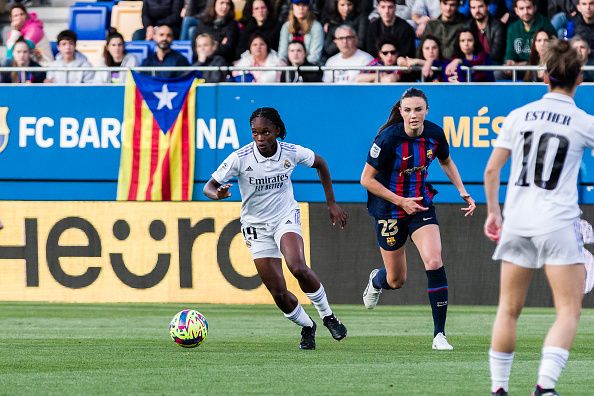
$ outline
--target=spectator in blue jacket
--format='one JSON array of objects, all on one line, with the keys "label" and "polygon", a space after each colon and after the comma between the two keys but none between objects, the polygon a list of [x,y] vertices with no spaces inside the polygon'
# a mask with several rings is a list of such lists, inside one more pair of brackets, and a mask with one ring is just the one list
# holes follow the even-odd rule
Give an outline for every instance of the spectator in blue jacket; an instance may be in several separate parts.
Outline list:
[{"label": "spectator in blue jacket", "polygon": [[[142,66],[155,67],[189,66],[189,63],[185,56],[170,48],[173,40],[173,29],[167,25],[160,25],[156,31],[155,38],[157,45],[155,52],[151,54],[143,61]],[[167,70],[169,71],[150,72],[150,74],[160,77],[164,77],[169,78],[178,77],[184,73],[179,71]]]}]

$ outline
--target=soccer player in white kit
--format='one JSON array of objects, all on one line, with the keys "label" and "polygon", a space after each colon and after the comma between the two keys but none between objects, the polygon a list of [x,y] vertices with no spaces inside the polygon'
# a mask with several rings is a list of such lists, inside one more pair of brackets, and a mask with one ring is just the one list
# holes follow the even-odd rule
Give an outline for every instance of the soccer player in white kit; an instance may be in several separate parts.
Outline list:
[{"label": "soccer player in white kit", "polygon": [[[558,395],[554,388],[568,357],[576,333],[580,315],[585,273],[582,235],[580,229],[580,210],[578,204],[577,179],[583,152],[588,147],[594,147],[594,118],[577,107],[573,99],[577,87],[581,81],[581,66],[578,55],[568,42],[553,40],[544,58],[546,69],[544,79],[550,90],[543,98],[512,111],[505,120],[486,168],[484,176],[488,215],[484,228],[485,236],[498,243],[493,258],[502,260],[499,305],[493,328],[492,339],[489,355],[493,395],[507,395],[509,379],[516,341],[516,323],[524,304],[533,270],[543,267],[552,291],[556,312],[556,319],[545,338],[536,386],[532,395]],[[504,211],[503,222],[498,200],[501,170],[510,156],[512,160]]]},{"label": "soccer player in white kit", "polygon": [[242,200],[241,216],[242,230],[245,241],[252,254],[258,273],[277,305],[288,319],[302,327],[300,349],[315,349],[316,324],[306,313],[295,296],[287,289],[282,270],[280,257],[284,256],[288,268],[298,281],[301,288],[312,302],[334,339],[340,340],[347,336],[347,329],[334,315],[329,305],[324,288],[314,271],[306,265],[298,204],[294,198],[290,176],[297,165],[316,168],[325,193],[331,223],[345,228],[348,214],[336,204],[329,169],[324,159],[305,147],[278,141],[286,136],[285,126],[278,112],[273,108],[264,107],[254,111],[250,118],[253,142],[235,151],[220,165],[204,188],[204,194],[212,200],[224,199],[230,196],[228,180],[237,176]]}]

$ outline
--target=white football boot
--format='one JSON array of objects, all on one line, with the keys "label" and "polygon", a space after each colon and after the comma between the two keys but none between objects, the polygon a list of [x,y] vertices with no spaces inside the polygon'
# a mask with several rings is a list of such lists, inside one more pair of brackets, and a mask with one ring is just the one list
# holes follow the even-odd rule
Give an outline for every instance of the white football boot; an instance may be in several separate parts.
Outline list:
[{"label": "white football boot", "polygon": [[440,332],[434,338],[432,345],[432,349],[437,350],[453,350],[453,346],[449,344],[444,334]]},{"label": "white football boot", "polygon": [[367,309],[371,309],[375,308],[379,300],[379,298],[382,292],[382,289],[376,289],[373,285],[373,279],[375,275],[379,272],[379,269],[374,269],[370,274],[368,283],[363,293],[363,300],[364,304]]}]

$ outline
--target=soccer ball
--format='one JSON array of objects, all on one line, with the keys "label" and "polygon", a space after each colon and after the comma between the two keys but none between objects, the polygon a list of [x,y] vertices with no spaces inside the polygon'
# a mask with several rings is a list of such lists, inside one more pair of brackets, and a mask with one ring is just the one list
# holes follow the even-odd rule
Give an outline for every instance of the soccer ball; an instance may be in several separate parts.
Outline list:
[{"label": "soccer ball", "polygon": [[171,321],[169,327],[170,335],[174,342],[185,348],[193,348],[198,346],[206,339],[208,332],[208,323],[205,317],[198,311],[190,309],[184,309],[176,314]]}]

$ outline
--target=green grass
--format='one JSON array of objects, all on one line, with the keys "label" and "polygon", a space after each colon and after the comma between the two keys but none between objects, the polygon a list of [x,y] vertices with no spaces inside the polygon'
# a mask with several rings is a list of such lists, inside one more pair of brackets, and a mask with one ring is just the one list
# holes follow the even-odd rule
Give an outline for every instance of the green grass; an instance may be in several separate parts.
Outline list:
[{"label": "green grass", "polygon": [[[477,395],[489,393],[489,377],[487,357],[490,329],[494,314],[494,307],[451,307],[448,320],[448,338],[455,348],[452,352],[431,351],[432,322],[429,307],[379,306],[375,311],[366,311],[360,306],[335,306],[335,312],[349,329],[349,336],[339,343],[331,339],[312,307],[306,308],[318,323],[317,351],[298,351],[299,328],[291,323],[273,306],[246,306],[204,305],[197,308],[209,319],[210,333],[204,344],[197,349],[184,349],[174,344],[168,337],[168,322],[177,311],[186,307],[178,304],[94,304],[0,303],[0,394],[53,394],[57,395],[104,394],[304,394],[319,395],[344,394],[450,395]],[[528,395],[535,381],[542,339],[554,316],[552,309],[526,309],[519,323],[519,341],[511,379],[511,394]],[[592,371],[594,367],[594,310],[585,310],[574,349],[557,388],[564,396],[592,394]]]}]

